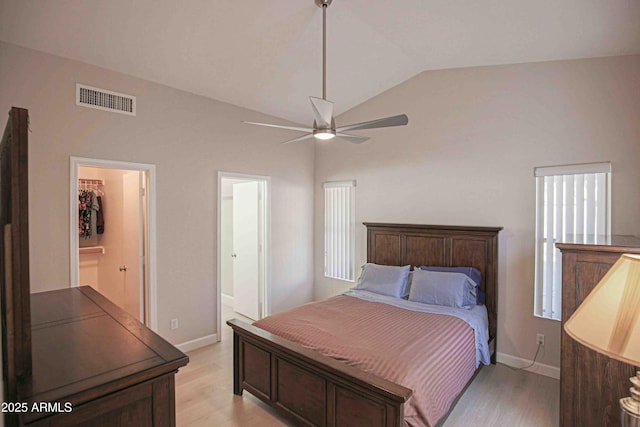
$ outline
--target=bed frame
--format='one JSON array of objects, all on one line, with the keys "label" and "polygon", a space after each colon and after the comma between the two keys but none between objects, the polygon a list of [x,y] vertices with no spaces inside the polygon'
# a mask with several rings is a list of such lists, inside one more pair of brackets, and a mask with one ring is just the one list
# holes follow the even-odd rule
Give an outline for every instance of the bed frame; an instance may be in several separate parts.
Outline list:
[{"label": "bed frame", "polygon": [[[302,425],[331,427],[336,426],[403,427],[403,406],[413,392],[409,389],[305,348],[300,345],[233,318],[226,323],[234,330],[234,394],[241,395],[244,389]],[[487,294],[486,305],[489,317],[491,361],[495,363],[497,316],[498,234],[502,227],[482,227],[364,223],[367,228],[367,262],[389,265],[471,266],[482,271],[482,287]]]}]

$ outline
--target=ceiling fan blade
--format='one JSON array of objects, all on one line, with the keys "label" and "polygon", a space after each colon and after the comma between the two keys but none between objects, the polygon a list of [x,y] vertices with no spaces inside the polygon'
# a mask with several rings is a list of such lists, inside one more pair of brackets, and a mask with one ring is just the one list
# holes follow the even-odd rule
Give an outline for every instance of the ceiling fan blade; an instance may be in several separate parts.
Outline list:
[{"label": "ceiling fan blade", "polygon": [[346,134],[342,133],[336,133],[336,137],[339,137],[344,139],[352,143],[359,144],[364,142],[371,138],[362,136]]},{"label": "ceiling fan blade", "polygon": [[387,127],[407,125],[408,121],[408,117],[405,113],[400,115],[378,119],[360,123],[338,127],[336,130],[337,133],[350,130],[357,130],[378,128]]},{"label": "ceiling fan blade", "polygon": [[306,132],[313,132],[314,128],[307,128],[291,126],[280,125],[263,123],[255,122],[243,121],[243,123],[262,126],[271,127],[275,128],[292,130]]},{"label": "ceiling fan blade", "polygon": [[316,123],[319,128],[330,128],[332,123],[333,107],[333,102],[320,98],[314,97],[310,97],[310,99],[314,112]]},{"label": "ceiling fan blade", "polygon": [[311,134],[304,135],[300,137],[295,138],[284,142],[281,143],[283,144],[287,144],[300,141],[314,137],[313,136],[312,132]]}]

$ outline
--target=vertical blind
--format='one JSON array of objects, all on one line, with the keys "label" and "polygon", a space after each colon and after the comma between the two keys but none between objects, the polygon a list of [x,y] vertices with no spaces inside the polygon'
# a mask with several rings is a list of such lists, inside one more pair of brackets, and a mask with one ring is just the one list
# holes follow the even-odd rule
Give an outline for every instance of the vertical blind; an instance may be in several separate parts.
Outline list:
[{"label": "vertical blind", "polygon": [[561,321],[562,268],[560,251],[554,246],[556,242],[579,243],[593,243],[610,235],[610,182],[611,164],[607,162],[576,165],[535,168],[536,186],[536,237],[535,260],[535,292],[534,315]]},{"label": "vertical blind", "polygon": [[355,257],[354,253],[355,239],[355,217],[354,206],[356,181],[341,181],[339,182],[328,182],[323,184],[325,197],[325,276],[327,277],[350,281],[354,281],[354,271]]}]

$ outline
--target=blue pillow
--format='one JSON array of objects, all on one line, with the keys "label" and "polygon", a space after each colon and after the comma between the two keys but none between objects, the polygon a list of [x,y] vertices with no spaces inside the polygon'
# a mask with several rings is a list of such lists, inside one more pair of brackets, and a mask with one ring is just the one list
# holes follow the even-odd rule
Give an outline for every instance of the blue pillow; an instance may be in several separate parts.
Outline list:
[{"label": "blue pillow", "polygon": [[381,265],[370,263],[366,263],[362,268],[362,273],[355,289],[368,291],[384,295],[400,298],[404,296],[410,270],[410,266],[393,266]]},{"label": "blue pillow", "polygon": [[477,296],[476,305],[484,305],[486,301],[486,293],[480,286],[482,280],[482,276],[481,272],[477,269],[472,267],[451,267],[429,266],[421,266],[420,269],[424,270],[442,272],[453,272],[462,273],[468,276],[472,280],[477,284],[477,290],[476,294]]},{"label": "blue pillow", "polygon": [[470,308],[476,305],[476,291],[477,285],[468,276],[463,273],[455,272],[441,272],[418,269],[414,271],[412,283],[408,300],[421,303],[461,308]]}]

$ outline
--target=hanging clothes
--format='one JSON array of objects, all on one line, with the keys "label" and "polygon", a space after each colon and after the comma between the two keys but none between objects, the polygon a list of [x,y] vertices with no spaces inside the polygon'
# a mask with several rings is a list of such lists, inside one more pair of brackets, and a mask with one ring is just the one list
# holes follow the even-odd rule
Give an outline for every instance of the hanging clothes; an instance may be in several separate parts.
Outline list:
[{"label": "hanging clothes", "polygon": [[97,223],[96,221],[97,234],[103,234],[104,232],[105,227],[104,216],[104,210],[102,198],[101,196],[97,196],[97,202],[98,206],[97,215]]},{"label": "hanging clothes", "polygon": [[91,190],[91,203],[89,207],[90,211],[90,236],[97,235],[97,214],[99,211],[99,205],[97,201],[98,196]]},{"label": "hanging clothes", "polygon": [[87,238],[91,237],[91,207],[93,203],[92,196],[93,193],[85,190],[80,190],[79,193],[78,208],[79,212],[78,221],[78,232],[80,237]]},{"label": "hanging clothes", "polygon": [[[93,236],[103,234],[105,229],[103,209],[103,198],[104,194],[101,188],[103,184],[102,181],[89,179],[89,180],[80,179],[79,182],[82,187],[78,190],[78,232],[79,236],[88,239]],[[86,185],[90,185],[89,189]]]},{"label": "hanging clothes", "polygon": [[[98,232],[98,214],[100,211],[99,197],[93,191],[85,190],[80,190],[78,203],[79,215],[78,232],[80,237],[87,239],[96,234],[103,234]],[[101,228],[104,233],[104,222],[102,218]]]}]

